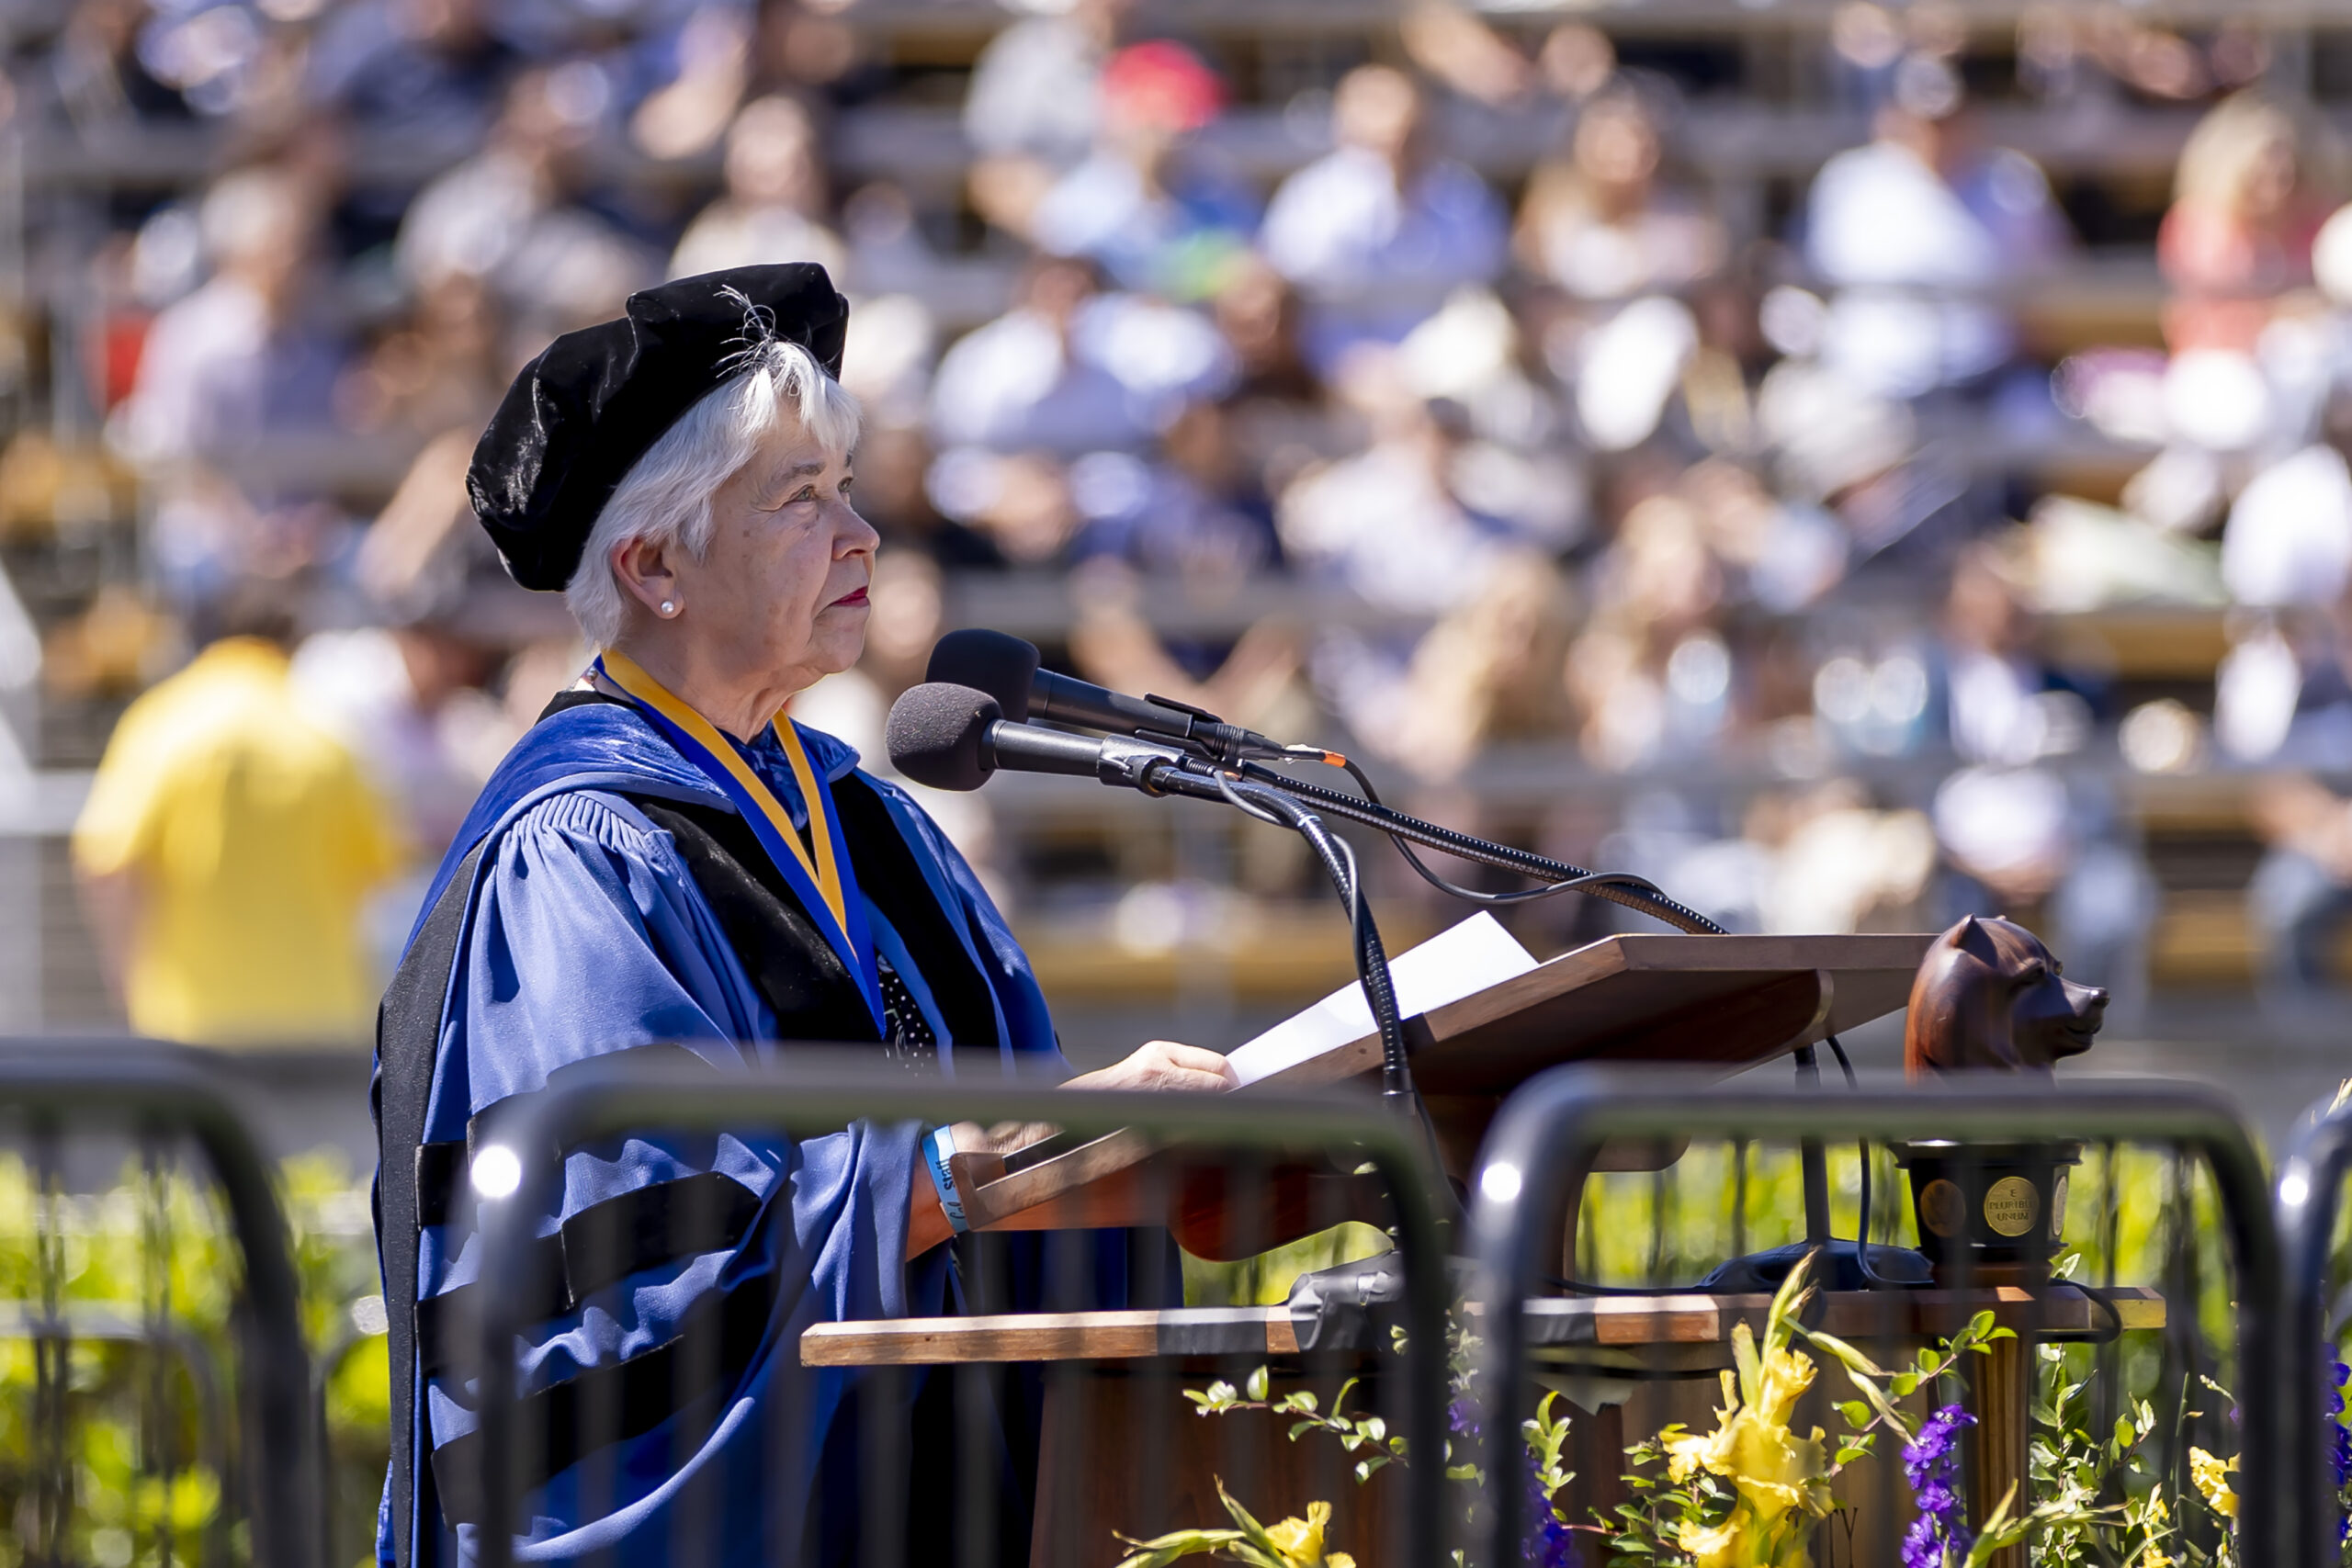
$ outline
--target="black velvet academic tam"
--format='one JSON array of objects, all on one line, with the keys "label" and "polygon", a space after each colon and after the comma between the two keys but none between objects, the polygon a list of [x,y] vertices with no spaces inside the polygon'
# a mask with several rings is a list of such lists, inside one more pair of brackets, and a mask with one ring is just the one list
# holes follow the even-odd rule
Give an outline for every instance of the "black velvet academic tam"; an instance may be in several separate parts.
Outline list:
[{"label": "black velvet academic tam", "polygon": [[798,263],[742,267],[673,281],[628,297],[623,318],[562,334],[519,373],[479,442],[467,477],[470,502],[515,581],[528,589],[557,592],[567,586],[598,514],[636,461],[697,401],[739,371],[744,351],[776,337],[806,346],[833,376],[840,372],[849,307],[820,265]]}]

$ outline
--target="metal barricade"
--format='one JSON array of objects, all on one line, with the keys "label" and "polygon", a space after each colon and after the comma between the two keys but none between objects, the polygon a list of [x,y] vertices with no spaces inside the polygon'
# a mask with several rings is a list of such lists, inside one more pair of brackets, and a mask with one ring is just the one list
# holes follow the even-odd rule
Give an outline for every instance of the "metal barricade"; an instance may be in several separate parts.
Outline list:
[{"label": "metal barricade", "polygon": [[2345,1305],[2334,1292],[2343,1284],[2338,1260],[2347,1178],[2352,1178],[2352,1105],[2339,1101],[2315,1107],[2279,1172],[2277,1202],[2284,1270],[2281,1461],[2286,1495],[2291,1500],[2295,1554],[2278,1561],[2334,1567],[2342,1561],[2345,1523],[2335,1456],[2342,1429],[2328,1408],[2327,1392],[2336,1384],[2331,1366]]},{"label": "metal barricade", "polygon": [[[1474,1305],[1485,1325],[1477,1392],[1487,1475],[1506,1477],[1521,1460],[1493,1439],[1521,1431],[1535,1377],[1559,1390],[1601,1368],[1619,1378],[1705,1378],[1736,1360],[1715,1432],[1668,1426],[1644,1457],[1640,1497],[1702,1497],[1671,1530],[1773,1527],[1822,1564],[1894,1561],[1894,1518],[1913,1518],[1902,1561],[1938,1561],[1944,1544],[1995,1513],[1984,1481],[2014,1481],[2020,1507],[2046,1435],[2033,1430],[2041,1366],[2067,1366],[2068,1349],[2033,1350],[2034,1339],[2093,1341],[2081,1387],[2109,1381],[2100,1414],[2120,1443],[2147,1438],[2172,1508],[2213,1496],[2194,1525],[2210,1551],[2236,1520],[2238,1563],[2287,1563],[2293,1540],[2279,1440],[2289,1354],[2279,1348],[2279,1250],[2263,1166],[2239,1114],[2208,1093],[2176,1084],[1869,1086],[1839,1090],[1717,1080],[1679,1071],[1561,1067],[1521,1085],[1495,1121],[1473,1187]],[[2068,1288],[2049,1280],[2046,1259],[2019,1270],[1975,1265],[1978,1247],[1945,1240],[1942,1267],[1915,1288],[1826,1277],[1853,1269],[1853,1247],[1810,1256],[1824,1290],[1792,1316],[1739,1286],[1650,1288],[1643,1301],[1575,1276],[1593,1253],[1568,1237],[1590,1235],[1595,1166],[1663,1171],[1693,1158],[1693,1140],[1737,1140],[1740,1213],[1749,1218],[1750,1139],[1789,1149],[1782,1205],[1802,1212],[1793,1166],[1860,1142],[1867,1171],[1882,1145],[1901,1145],[1915,1164],[1935,1148],[1958,1192],[1983,1193],[1987,1221],[2008,1214],[1992,1149],[2088,1142],[2106,1149],[2097,1208],[2075,1213],[2099,1239],[2112,1239],[2120,1152],[2154,1144],[2167,1158],[2136,1169],[2164,1205],[2163,1226],[2140,1237],[2163,1285]],[[1973,1213],[1897,1201],[1863,1202],[1873,1269],[1894,1269],[1900,1225],[1973,1237]],[[1487,1483],[1491,1509],[1475,1542],[1477,1562],[1511,1563],[1536,1506],[1521,1484]],[[1983,1367],[1958,1417],[1929,1416],[1939,1352],[1876,1366],[1887,1342],[1962,1346],[1959,1360]],[[2199,1314],[2232,1323],[2233,1414],[2213,1390],[2222,1357],[2199,1337]],[[1842,1422],[1883,1438],[1871,1453],[1808,1447],[1798,1427]],[[2158,1400],[2113,1401],[2125,1365],[2157,1368]],[[1770,1453],[1787,1438],[1789,1474],[1749,1482],[1742,1453]],[[2066,1188],[2052,1180],[2053,1196],[2004,1235],[2045,1224],[2057,1245]],[[1758,1321],[1782,1324],[1786,1345],[1816,1361],[1811,1373],[1751,1337]],[[2120,1471],[2078,1502],[2122,1518]],[[1890,1481],[1859,1501],[1816,1480],[1849,1463],[1857,1485]],[[1894,1492],[1888,1442],[1903,1445],[1912,1498]],[[2204,1278],[2196,1253],[2217,1245],[2226,1242],[2225,1272]],[[2225,1449],[2237,1424],[2237,1461],[2191,1453],[2192,1440]],[[2146,1526],[2166,1540],[2190,1523],[2169,1513]],[[2026,1563],[2023,1541],[1991,1556],[1995,1563]],[[2088,1420],[2087,1444],[2108,1441],[2099,1420]],[[1831,1235],[1854,1235],[1851,1207]],[[1838,1375],[1856,1353],[1866,1375]],[[1638,1358],[1605,1347],[1653,1346]],[[1826,1185],[1815,1163],[1804,1187]]]},{"label": "metal barricade", "polygon": [[[561,1152],[634,1134],[802,1136],[867,1124],[1047,1122],[1079,1140],[1128,1130],[1171,1161],[1193,1150],[1236,1151],[1211,1178],[1245,1202],[1251,1182],[1287,1160],[1320,1159],[1341,1177],[1383,1185],[1403,1294],[1390,1308],[1402,1341],[1378,1334],[1383,1366],[1355,1411],[1340,1411],[1323,1387],[1310,1408],[1316,1417],[1350,1423],[1337,1470],[1390,1465],[1374,1514],[1402,1522],[1379,1555],[1384,1561],[1441,1562],[1448,1300],[1442,1241],[1421,1136],[1369,1100],[1066,1092],[809,1067],[721,1079],[683,1062],[633,1064],[621,1056],[574,1069],[562,1084],[488,1111],[471,1154],[482,1260],[474,1354],[481,1520],[506,1520],[546,1467],[517,1416],[517,1335],[540,1316],[528,1304],[544,1297],[530,1242],[563,1181]],[[1091,1427],[1049,1427],[1035,1480],[1041,1525],[1029,1540],[1009,1544],[978,1529],[954,1537],[957,1567],[1032,1558],[1107,1564],[1125,1550],[1108,1533],[1078,1548],[1053,1545],[1055,1509],[1087,1506],[1088,1494],[1158,1462],[1222,1402],[1265,1412],[1264,1441],[1233,1450],[1247,1464],[1315,1448],[1272,1422],[1306,1407],[1285,1404],[1332,1354],[1298,1342],[1282,1306],[996,1316],[846,1325],[796,1346],[803,1365],[861,1366],[842,1401],[876,1400],[857,1436],[861,1562],[892,1568],[904,1560],[905,1506],[962,1519],[973,1477],[967,1449],[915,1503],[873,1481],[910,1464],[910,1366],[947,1367],[957,1388],[985,1363],[1039,1363],[1049,1395],[1076,1374],[1046,1342],[1069,1340],[1074,1362],[1099,1371],[1098,1358],[1125,1356],[1136,1387],[1124,1427],[1091,1416]],[[843,1339],[933,1342],[908,1358],[837,1356]],[[479,1562],[491,1568],[511,1562],[514,1543],[503,1529],[475,1531]],[[1207,1359],[1226,1376],[1180,1400],[1174,1369]],[[719,1551],[743,1562],[744,1544],[673,1540],[662,1550],[682,1561]],[[581,1431],[565,1438],[567,1454],[595,1451],[594,1399],[581,1395]],[[478,1179],[487,1158],[511,1172],[516,1151],[537,1151],[512,1188]],[[1227,1468],[1215,1478],[1241,1502],[1262,1477]],[[767,1541],[756,1556],[779,1564],[801,1562],[800,1541]],[[1188,1483],[1207,1501],[1203,1529],[1227,1524],[1204,1475]],[[1246,1366],[1279,1361],[1272,1389]],[[986,1343],[969,1352],[937,1348],[944,1337]]]},{"label": "metal barricade", "polygon": [[[34,1346],[28,1486],[34,1495],[28,1560],[71,1561],[61,1546],[74,1505],[70,1401],[76,1342],[135,1347],[149,1358],[138,1428],[124,1439],[137,1449],[132,1476],[162,1519],[144,1560],[226,1564],[245,1552],[263,1568],[306,1568],[321,1560],[323,1535],[311,1378],[286,1228],[267,1168],[231,1100],[226,1083],[202,1052],[159,1044],[83,1040],[27,1042],[0,1050],[0,1126],[30,1146],[32,1299],[0,1303],[0,1337]],[[60,1217],[126,1201],[134,1207],[137,1245],[146,1263],[136,1310],[64,1299],[70,1252],[92,1247]],[[168,1155],[180,1140],[200,1151],[237,1257],[217,1271],[187,1266],[172,1253]],[[77,1200],[66,1194],[65,1171],[78,1139],[127,1134],[138,1166],[133,1184]],[[179,1320],[177,1303],[220,1291],[233,1366],[225,1369],[208,1334]],[[220,1487],[198,1541],[176,1544],[172,1531],[204,1506],[183,1501],[191,1476]],[[92,1555],[130,1562],[136,1541],[118,1520],[114,1540]],[[193,1420],[174,1419],[174,1368],[186,1379]],[[184,1463],[175,1448],[192,1426],[194,1450]],[[232,1526],[247,1526],[249,1547],[237,1548]]]}]

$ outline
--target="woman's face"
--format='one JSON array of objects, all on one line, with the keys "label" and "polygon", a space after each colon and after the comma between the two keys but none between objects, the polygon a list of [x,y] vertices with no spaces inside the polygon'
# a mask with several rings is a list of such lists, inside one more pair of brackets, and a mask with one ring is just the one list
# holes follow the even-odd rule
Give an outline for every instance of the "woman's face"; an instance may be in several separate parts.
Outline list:
[{"label": "woman's face", "polygon": [[848,454],[828,453],[795,422],[773,433],[714,496],[712,536],[701,560],[676,553],[677,629],[699,644],[697,663],[729,681],[779,687],[787,694],[854,665],[861,652],[869,612],[868,594],[878,536],[851,503],[852,470]]}]

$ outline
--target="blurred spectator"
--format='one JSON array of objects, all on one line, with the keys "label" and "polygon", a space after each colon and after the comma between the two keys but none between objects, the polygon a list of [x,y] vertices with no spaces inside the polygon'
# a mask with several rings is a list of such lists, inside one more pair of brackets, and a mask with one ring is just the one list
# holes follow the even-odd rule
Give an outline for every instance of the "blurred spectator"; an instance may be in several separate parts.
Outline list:
[{"label": "blurred spectator", "polygon": [[247,589],[232,604],[230,635],[129,708],[111,739],[74,834],[74,856],[94,927],[135,1032],[154,1037],[212,1044],[358,1044],[371,1025],[380,977],[368,959],[360,928],[363,902],[395,867],[395,840],[386,811],[348,751],[301,715],[289,688],[286,646],[290,622],[272,589]]},{"label": "blurred spectator", "polygon": [[68,8],[66,22],[47,62],[53,89],[70,124],[86,135],[128,120],[185,120],[190,117],[190,107],[176,88],[158,79],[142,61],[137,43],[152,12],[144,0],[83,0]]},{"label": "blurred spectator", "polygon": [[1283,570],[1271,502],[1237,441],[1232,413],[1222,405],[1193,403],[1171,423],[1163,439],[1164,461],[1133,472],[1126,505],[1087,520],[1071,545],[1079,619],[1070,635],[1071,657],[1086,677],[1117,689],[1160,692],[1254,728],[1312,716],[1283,709],[1303,658],[1298,628],[1281,616],[1257,622],[1237,637],[1164,637],[1151,625],[1146,596],[1182,592],[1193,604],[1215,604]]},{"label": "blurred spectator", "polygon": [[1590,588],[1596,615],[1568,652],[1564,676],[1579,721],[1578,738],[1587,761],[1599,768],[1623,772],[1712,755],[1724,745],[1738,717],[1734,663],[1719,621],[1725,583],[1720,564],[1707,547],[1699,515],[1685,499],[1670,492],[1650,496],[1632,506],[1619,525],[1615,540],[1596,564]]},{"label": "blurred spectator", "polygon": [[942,448],[967,446],[1001,453],[1035,451],[1067,457],[1094,450],[1138,450],[1193,397],[1217,394],[1231,378],[1231,359],[1213,328],[1195,314],[1134,296],[1101,292],[1087,262],[1047,258],[1033,264],[1013,309],[955,344],[943,357],[933,384],[930,422]]},{"label": "blurred spectator", "polygon": [[1126,490],[1120,506],[1097,506],[1071,549],[1073,561],[1112,559],[1148,575],[1183,579],[1195,583],[1230,584],[1280,570],[1280,556],[1271,503],[1234,443],[1229,415],[1221,406],[1206,401],[1190,404],[1170,425],[1161,437],[1165,461],[1147,466],[1133,460],[1114,477],[1107,472],[1094,483]]},{"label": "blurred spectator", "polygon": [[1493,559],[1476,594],[1442,620],[1415,647],[1401,686],[1385,699],[1385,722],[1374,724],[1367,708],[1355,728],[1374,752],[1393,761],[1424,782],[1452,781],[1488,746],[1556,737],[1566,717],[1559,671],[1571,628],[1575,595],[1553,561],[1536,552],[1507,549]]},{"label": "blurred spectator", "polygon": [[1995,546],[1982,545],[1964,552],[1953,567],[1944,607],[1940,665],[1946,732],[1952,750],[1965,762],[2013,767],[2076,750],[2086,740],[2093,711],[2082,690],[2040,658],[2037,628],[2017,567]]},{"label": "blurred spectator", "polygon": [[2352,597],[2324,606],[2293,605],[2267,614],[2241,613],[2231,619],[2232,646],[2216,673],[2213,730],[2222,750],[2234,761],[2327,770],[2352,769]]},{"label": "blurred spectator", "polygon": [[406,211],[395,244],[395,260],[409,287],[423,295],[453,275],[482,280],[534,353],[547,336],[616,314],[626,295],[659,277],[659,261],[608,221],[575,202],[580,155],[609,104],[610,83],[597,66],[574,61],[558,68],[528,72],[515,81],[483,152],[425,186]]},{"label": "blurred spectator", "polygon": [[1078,0],[1061,14],[1037,14],[1009,26],[992,39],[976,62],[963,110],[964,130],[973,147],[985,155],[1027,154],[1058,167],[1075,166],[1091,149],[1099,113],[1097,85],[1127,7],[1127,0]]},{"label": "blurred spectator", "polygon": [[392,431],[423,437],[459,429],[469,441],[485,423],[506,387],[509,354],[498,313],[481,277],[455,272],[442,276],[421,294],[407,320],[384,336],[336,389],[343,423],[360,431]]},{"label": "blurred spectator", "polygon": [[372,969],[384,975],[395,968],[430,881],[435,855],[451,840],[491,770],[520,734],[484,687],[499,662],[483,627],[471,624],[453,607],[396,619],[393,624],[314,634],[296,650],[289,671],[294,701],[306,718],[357,759],[383,802],[395,840],[416,849],[404,875],[380,885],[360,917]]},{"label": "blurred spectator", "polygon": [[[1360,353],[1350,365],[1348,396],[1370,424],[1371,443],[1364,452],[1306,468],[1281,494],[1275,513],[1284,554],[1305,579],[1345,589],[1396,617],[1389,630],[1323,627],[1308,655],[1317,690],[1363,746],[1440,777],[1457,770],[1467,755],[1460,749],[1484,731],[1486,713],[1476,705],[1450,716],[1453,733],[1443,745],[1413,741],[1416,727],[1404,721],[1412,691],[1443,690],[1464,679],[1468,667],[1498,671],[1506,664],[1483,639],[1495,625],[1543,619],[1528,604],[1485,613],[1479,607],[1512,592],[1511,577],[1534,571],[1548,583],[1552,574],[1526,550],[1527,536],[1502,519],[1475,510],[1464,498],[1462,457],[1472,442],[1465,414],[1460,405],[1415,397],[1385,351]],[[1451,634],[1421,633],[1416,623],[1461,617]]]},{"label": "blurred spectator", "polygon": [[1223,106],[1223,85],[1197,56],[1175,42],[1158,41],[1130,46],[1110,59],[1100,83],[1100,124],[1093,153],[1048,189],[1032,217],[1030,234],[1048,253],[1091,257],[1122,287],[1188,301],[1208,297],[1230,274],[1258,224],[1257,202],[1245,184],[1210,164],[1189,139],[1216,118]]},{"label": "blurred spectator", "polygon": [[148,334],[132,394],[118,412],[115,432],[119,446],[141,464],[155,465],[223,457],[251,446],[266,434],[324,427],[332,417],[334,383],[341,368],[341,347],[321,323],[320,301],[312,295],[318,211],[311,188],[283,171],[266,166],[226,176],[205,197],[199,224],[214,272],[209,282],[160,313]]},{"label": "blurred spectator", "polygon": [[1373,604],[1408,615],[1442,615],[1477,593],[1509,534],[1496,520],[1475,513],[1456,494],[1454,460],[1470,434],[1458,404],[1431,404],[1413,396],[1387,363],[1366,356],[1351,367],[1354,400],[1371,422],[1371,443],[1365,451],[1305,470],[1280,498],[1277,514],[1283,550],[1303,573],[1344,586]]},{"label": "blurred spectator", "polygon": [[483,0],[356,0],[328,11],[310,49],[307,93],[312,103],[341,112],[356,128],[371,134],[468,149],[481,141],[516,56],[511,48],[484,26]]},{"label": "blurred spectator", "polygon": [[667,73],[669,79],[644,97],[629,118],[630,138],[648,157],[676,161],[698,154],[716,143],[734,118],[752,74],[752,18],[739,6],[721,0],[696,7],[672,36],[669,49],[651,51],[668,56],[655,68]]},{"label": "blurred spectator", "polygon": [[1303,403],[1320,400],[1322,384],[1305,363],[1299,348],[1297,298],[1283,277],[1258,256],[1240,257],[1210,304],[1211,313],[1233,357],[1238,378],[1232,396],[1247,402]]},{"label": "blurred spectator", "polygon": [[2317,445],[2301,449],[2267,467],[2247,482],[2231,508],[2222,536],[2222,572],[2233,602],[2260,608],[2299,604],[2333,605],[2352,581],[2352,469],[2334,445]]},{"label": "blurred spectator", "polygon": [[2007,363],[2016,344],[2007,307],[1983,297],[2052,264],[2067,243],[2067,231],[2040,169],[2019,152],[1984,150],[1958,73],[1939,58],[1920,54],[1905,58],[1894,73],[1891,98],[1876,118],[1871,143],[1834,156],[1817,175],[1807,202],[1804,259],[1822,278],[1838,289],[1823,329],[1822,360],[1868,390],[1899,398],[1982,381]]},{"label": "blurred spectator", "polygon": [[2312,243],[2331,207],[2301,128],[2286,107],[2249,91],[2225,100],[2203,117],[2183,151],[2177,170],[2174,201],[2158,233],[2157,260],[2176,295],[2164,309],[2165,337],[2176,354],[2198,350],[2252,351],[2280,295],[2312,283]]},{"label": "blurred spectator", "polygon": [[2071,976],[2114,990],[2126,1010],[2135,1005],[2143,987],[2146,936],[2154,916],[2158,894],[2143,857],[2120,837],[2110,790],[2092,778],[2070,782],[2044,768],[1972,767],[1952,773],[1937,789],[1931,815],[1949,869],[1931,925],[1947,926],[1965,914],[2005,915],[2049,931]]},{"label": "blurred spectator", "polygon": [[1608,35],[1587,22],[1557,24],[1532,51],[1473,11],[1450,0],[1417,0],[1399,20],[1399,39],[1414,65],[1457,96],[1455,107],[1478,108],[1498,119],[1514,116],[1523,124],[1530,116],[1581,105],[1602,90],[1616,75],[1615,49]]},{"label": "blurred spectator", "polygon": [[726,192],[690,223],[671,259],[669,276],[677,278],[750,265],[808,261],[824,265],[839,287],[851,287],[842,242],[823,221],[827,183],[808,111],[791,97],[769,96],[744,106],[727,133],[725,162]]},{"label": "blurred spectator", "polygon": [[2290,1001],[2339,980],[2343,968],[2339,955],[2347,922],[2352,919],[2352,804],[2308,775],[2283,775],[2263,782],[2251,801],[2254,826],[2267,851],[2247,889],[2247,911],[2257,939],[2257,953],[2266,991]]},{"label": "blurred spectator", "polygon": [[1917,930],[1930,919],[1922,908],[1936,863],[1936,840],[1924,813],[1875,807],[1866,786],[1852,779],[1832,778],[1808,787],[1761,792],[1740,811],[1738,835],[1713,840],[1663,813],[1636,814],[1633,829],[1616,835],[1609,847],[1623,858],[1611,863],[1634,864],[1735,931],[1805,933]]},{"label": "blurred spectator", "polygon": [[1308,305],[1301,339],[1309,363],[1328,376],[1351,346],[1366,342],[1394,344],[1439,308],[1452,289],[1496,277],[1507,258],[1507,218],[1498,201],[1476,174],[1458,163],[1432,156],[1424,146],[1424,105],[1411,78],[1387,66],[1364,66],[1343,77],[1333,98],[1332,123],[1336,150],[1286,178],[1269,207],[1260,242],[1270,262],[1297,287]]},{"label": "blurred spectator", "polygon": [[1722,265],[1726,243],[1721,226],[1701,204],[1683,193],[1656,186],[1661,149],[1657,118],[1638,94],[1621,88],[1589,102],[1577,122],[1566,158],[1543,164],[1532,176],[1518,216],[1517,249],[1523,264],[1580,300],[1617,300],[1649,291],[1682,289]]}]

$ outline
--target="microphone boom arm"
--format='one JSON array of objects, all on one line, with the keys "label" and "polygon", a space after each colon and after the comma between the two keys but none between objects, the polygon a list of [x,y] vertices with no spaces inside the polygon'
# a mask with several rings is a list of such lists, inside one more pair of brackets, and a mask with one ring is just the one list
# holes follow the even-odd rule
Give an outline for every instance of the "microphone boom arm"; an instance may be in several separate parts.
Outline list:
[{"label": "microphone boom arm", "polygon": [[1689,934],[1722,934],[1724,928],[1707,917],[1670,898],[1645,879],[1621,873],[1593,873],[1547,857],[1477,838],[1400,813],[1380,804],[1284,774],[1256,762],[1245,761],[1238,765],[1248,780],[1306,799],[1324,811],[1462,859],[1555,883],[1554,888],[1533,891],[1566,891],[1572,887],[1665,922]]}]

